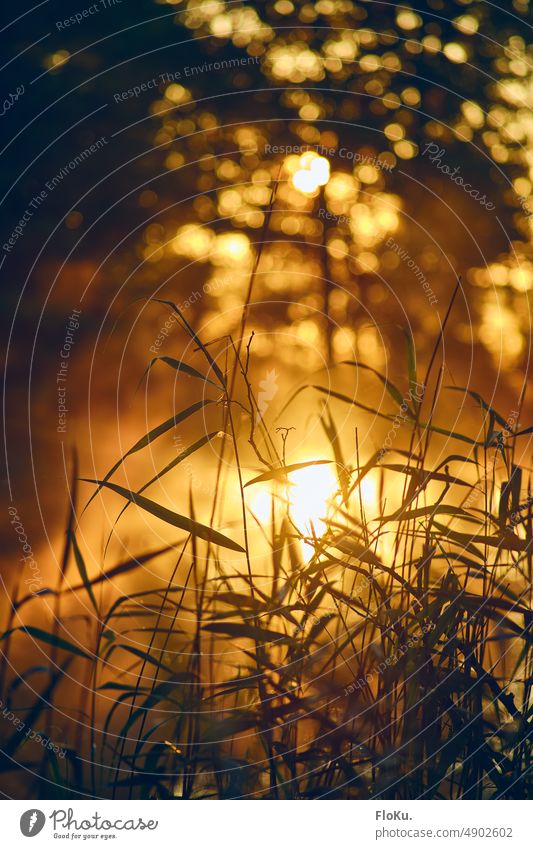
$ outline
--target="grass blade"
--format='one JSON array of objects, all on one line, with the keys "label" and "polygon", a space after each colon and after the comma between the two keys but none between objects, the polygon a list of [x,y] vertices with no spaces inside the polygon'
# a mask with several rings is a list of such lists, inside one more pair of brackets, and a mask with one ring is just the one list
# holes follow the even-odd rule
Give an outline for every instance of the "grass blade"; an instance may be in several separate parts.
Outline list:
[{"label": "grass blade", "polygon": [[170,525],[186,531],[214,544],[239,552],[244,554],[244,548],[227,537],[211,528],[162,506],[157,503],[121,486],[104,481],[81,479],[88,483],[97,484],[99,488],[106,487],[113,491],[152,515]]}]

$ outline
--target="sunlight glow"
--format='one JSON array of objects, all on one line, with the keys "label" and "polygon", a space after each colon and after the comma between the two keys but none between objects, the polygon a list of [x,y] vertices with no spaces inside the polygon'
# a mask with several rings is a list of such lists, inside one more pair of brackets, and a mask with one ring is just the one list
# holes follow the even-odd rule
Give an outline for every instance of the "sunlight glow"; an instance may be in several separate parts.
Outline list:
[{"label": "sunlight glow", "polygon": [[367,513],[367,519],[373,516],[377,510],[378,504],[378,490],[376,481],[367,475],[362,481],[360,485],[362,499],[364,508]]},{"label": "sunlight glow", "polygon": [[307,151],[299,158],[298,169],[292,175],[292,184],[296,189],[305,194],[314,194],[320,186],[324,186],[328,183],[330,176],[330,166],[328,160],[312,151]]},{"label": "sunlight glow", "polygon": [[269,522],[271,518],[272,504],[272,495],[269,489],[265,486],[258,486],[251,499],[249,506],[251,511],[263,525]]},{"label": "sunlight glow", "polygon": [[[290,473],[288,486],[279,483],[275,497],[275,513],[279,518],[281,509],[285,514],[288,499],[290,518],[294,524],[303,535],[311,535],[322,536],[327,528],[325,520],[338,490],[338,483],[334,470],[334,465],[329,465],[311,466]],[[249,509],[262,525],[266,525],[271,521],[272,501],[272,492],[267,485],[259,485],[249,501]],[[308,560],[314,553],[314,546],[302,541],[301,546],[304,558]]]},{"label": "sunlight glow", "polygon": [[312,466],[293,472],[289,475],[291,486],[289,492],[292,518],[299,529],[305,533],[311,531],[311,523],[315,532],[319,536],[324,533],[326,526],[323,520],[327,513],[329,504],[339,486],[337,482],[332,465]]}]

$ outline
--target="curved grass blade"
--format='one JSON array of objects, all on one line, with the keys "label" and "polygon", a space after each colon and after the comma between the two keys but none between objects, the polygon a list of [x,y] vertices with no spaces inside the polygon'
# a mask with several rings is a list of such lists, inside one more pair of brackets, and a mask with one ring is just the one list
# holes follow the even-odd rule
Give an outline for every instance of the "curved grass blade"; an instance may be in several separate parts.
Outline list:
[{"label": "curved grass blade", "polygon": [[83,585],[91,601],[96,612],[98,613],[98,606],[92,587],[92,583],[89,579],[85,563],[74,532],[73,531],[70,535],[76,563],[79,572],[82,579]]},{"label": "curved grass blade", "polygon": [[471,484],[449,474],[432,471],[423,468],[419,469],[399,464],[388,464],[382,463],[381,467],[388,470],[411,476],[416,478],[420,488],[424,488],[432,481],[439,481],[468,488],[472,488]]},{"label": "curved grass blade", "polygon": [[533,426],[531,426],[513,434],[508,434],[510,435],[506,438],[514,438],[516,437],[533,433]]},{"label": "curved grass blade", "polygon": [[204,630],[215,633],[223,634],[234,637],[242,637],[261,642],[285,642],[294,643],[294,639],[289,635],[279,632],[242,623],[220,622],[212,622],[202,626]]},{"label": "curved grass blade", "polygon": [[147,367],[141,378],[140,384],[141,383],[157,361],[163,362],[178,372],[182,372],[193,378],[199,379],[220,391],[223,388],[212,381],[196,369],[190,366],[182,361],[172,357],[166,356],[158,356],[153,358]]},{"label": "curved grass blade", "polygon": [[474,522],[479,525],[483,525],[483,522],[461,508],[453,505],[436,504],[418,508],[408,511],[403,507],[391,514],[383,516],[380,522],[401,521],[406,521],[427,516],[444,515],[448,515],[461,518],[465,521],[469,521]]},{"label": "curved grass blade", "polygon": [[[317,385],[313,385],[308,388],[312,388],[328,396],[357,407],[371,414],[390,421],[395,421],[393,415],[383,413],[375,409],[356,401],[348,396],[342,394],[325,387]],[[425,422],[420,422],[419,426],[423,430],[427,430],[457,439],[471,445],[483,447],[485,443],[483,441],[479,442],[465,435],[454,431],[450,431]]]},{"label": "curved grass blade", "polygon": [[[206,444],[218,436],[222,432],[218,430],[210,433],[198,440],[188,448],[183,451],[160,471],[139,489],[138,492],[140,494],[178,465]],[[104,558],[105,556],[115,528],[123,514],[130,504],[126,504],[121,510],[114,523],[104,548]]]},{"label": "curved grass blade", "polygon": [[509,428],[504,418],[499,414],[484,400],[480,394],[472,390],[463,387],[448,385],[450,386],[444,386],[443,389],[454,391],[460,391],[468,395],[478,402],[481,408],[491,415],[504,429]]},{"label": "curved grass blade", "polygon": [[244,488],[256,483],[272,480],[284,480],[290,472],[296,471],[307,467],[333,463],[333,460],[317,460],[302,463],[294,464],[275,469],[272,469],[256,477],[244,484]]},{"label": "curved grass blade", "polygon": [[226,385],[224,375],[205,346],[195,332],[187,320],[174,302],[168,300],[156,298],[152,298],[149,300],[168,306],[176,312],[191,337],[202,351],[214,372],[219,379],[223,387]]},{"label": "curved grass blade", "polygon": [[414,342],[412,335],[405,328],[401,328],[404,335],[406,346],[407,363],[409,382],[410,392],[414,393],[418,384],[417,380],[416,363],[416,354]]},{"label": "curved grass blade", "polygon": [[367,370],[374,374],[383,384],[389,394],[398,405],[400,407],[406,402],[400,390],[383,374],[371,366],[356,360],[348,360],[340,363],[340,365],[348,365]]},{"label": "curved grass blade", "polygon": [[141,650],[135,646],[124,644],[114,644],[109,650],[106,657],[106,662],[109,663],[110,656],[118,649],[123,650],[132,654],[139,659],[147,663],[149,663],[170,673],[173,673],[172,669],[161,662],[147,651]]},{"label": "curved grass blade", "polygon": [[[531,547],[529,541],[521,538],[509,531],[499,536],[492,536],[481,534],[473,534],[471,535],[454,531],[447,527],[435,522],[434,524],[443,535],[469,550],[473,549],[472,543],[494,547],[506,551],[511,551],[522,552],[526,551]],[[475,553],[479,555],[480,559],[484,559],[480,551]]]},{"label": "curved grass blade", "polygon": [[[39,694],[34,704],[25,717],[25,727],[30,728],[33,726],[46,706],[51,701],[54,691],[65,675],[70,665],[70,659],[67,659],[57,671],[52,676],[50,681],[44,691]],[[2,762],[13,755],[21,743],[28,739],[17,729],[10,739],[2,745],[2,750],[0,754],[0,771],[2,771]],[[8,769],[12,769],[14,765],[8,762],[6,765]]]},{"label": "curved grass blade", "polygon": [[104,481],[81,479],[88,483],[97,484],[99,488],[105,486],[121,496],[157,518],[172,526],[177,527],[212,543],[241,553],[245,552],[244,548],[227,537],[211,528],[162,506],[157,503],[121,486]]},{"label": "curved grass blade", "polygon": [[154,441],[193,414],[208,405],[216,402],[211,399],[204,399],[195,403],[186,409],[168,419],[148,432],[139,440],[118,460],[100,483],[97,489],[90,498],[83,512],[87,509],[89,505],[101,489],[102,485],[110,479],[115,472],[128,457],[140,451]]},{"label": "curved grass blade", "polygon": [[330,444],[336,464],[337,477],[344,501],[348,501],[349,472],[348,473],[342,452],[339,434],[333,418],[327,404],[324,404],[324,410],[321,419],[322,426]]},{"label": "curved grass blade", "polygon": [[19,631],[24,633],[39,640],[89,660],[93,659],[90,655],[81,649],[76,645],[56,635],[33,626],[20,626],[4,632],[0,637],[0,641],[6,638],[11,634]]},{"label": "curved grass blade", "polygon": [[[93,587],[102,582],[111,580],[114,578],[132,571],[143,565],[153,559],[174,549],[177,544],[164,547],[154,551],[124,561],[97,576],[90,582]],[[67,588],[66,592],[75,592],[84,588],[85,584],[81,584]]]}]

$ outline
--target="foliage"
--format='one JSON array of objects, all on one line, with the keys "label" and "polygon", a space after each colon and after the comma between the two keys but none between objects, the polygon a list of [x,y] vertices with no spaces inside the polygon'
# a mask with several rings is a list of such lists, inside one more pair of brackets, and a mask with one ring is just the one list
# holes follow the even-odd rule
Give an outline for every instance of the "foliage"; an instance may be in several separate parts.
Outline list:
[{"label": "foliage", "polygon": [[[163,436],[166,425],[148,432],[99,483],[100,491],[111,488],[128,504],[186,532],[175,544],[120,563],[92,577],[80,547],[73,510],[63,562],[74,561],[82,582],[69,588],[63,572],[58,587],[14,600],[18,627],[13,614],[2,637],[8,663],[3,670],[6,708],[52,736],[73,676],[82,689],[79,722],[67,728],[64,759],[43,748],[37,753],[15,728],[5,747],[3,771],[33,771],[35,796],[128,796],[136,798],[531,798],[532,650],[532,511],[514,455],[520,433],[477,394],[483,431],[477,438],[435,425],[441,373],[436,376],[433,400],[429,395],[431,365],[406,419],[407,449],[401,434],[389,452],[360,460],[358,443],[354,462],[344,461],[346,449],[336,425],[336,411],[358,400],[332,393],[319,407],[330,456],[289,463],[290,431],[278,435],[259,413],[249,376],[251,343],[230,340],[224,370],[210,345],[198,338],[176,305],[170,305],[185,331],[192,334],[207,365],[203,389],[210,393],[224,433],[209,528],[197,521],[194,489],[190,486],[190,516],[177,516],[164,505],[109,481],[134,450],[142,452]],[[289,482],[296,466],[320,469],[326,459],[336,471],[338,482],[319,528],[311,523],[304,529],[295,520]],[[22,669],[14,679],[8,670],[19,641],[30,639],[52,653],[47,667]],[[272,487],[271,518],[260,528],[263,548],[256,540],[256,519],[245,495],[266,482]],[[394,420],[405,394],[385,376],[371,369],[372,378],[387,391],[390,412],[365,405],[364,415]],[[131,590],[146,563],[168,563],[166,582]],[[44,594],[56,599],[53,627],[35,626],[35,609]],[[242,505],[241,527],[220,533],[222,503]],[[72,591],[88,604],[83,637],[70,610]],[[381,492],[374,509],[365,496],[365,480],[378,477]],[[130,591],[105,595],[102,588],[123,576]],[[454,447],[432,465],[432,439]],[[249,475],[240,460],[250,450],[262,472]],[[198,368],[179,366],[176,379],[197,381]],[[181,475],[184,451],[160,475]],[[224,467],[237,472],[233,494],[223,483]],[[200,413],[197,404],[175,415],[179,423]],[[323,387],[314,383],[302,391],[323,399]],[[243,431],[236,423],[239,408],[250,425]],[[34,689],[35,676],[47,679],[41,693]],[[198,452],[211,441],[204,437],[195,444]],[[496,467],[505,471],[506,480],[497,480]],[[366,371],[362,363],[345,366]],[[435,343],[435,363],[442,336]]]}]

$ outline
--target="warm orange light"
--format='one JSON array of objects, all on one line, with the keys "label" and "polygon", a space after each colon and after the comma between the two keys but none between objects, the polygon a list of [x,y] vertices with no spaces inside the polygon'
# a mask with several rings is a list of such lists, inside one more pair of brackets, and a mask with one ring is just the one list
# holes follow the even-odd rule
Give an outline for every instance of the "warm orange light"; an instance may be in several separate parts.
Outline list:
[{"label": "warm orange light", "polygon": [[[329,161],[325,158],[312,151],[307,151],[299,157],[297,170],[293,171],[291,181],[292,184],[296,189],[304,194],[312,195],[317,191],[319,187],[327,184],[330,177],[330,168]],[[291,161],[290,166],[292,171],[295,166]]]}]

